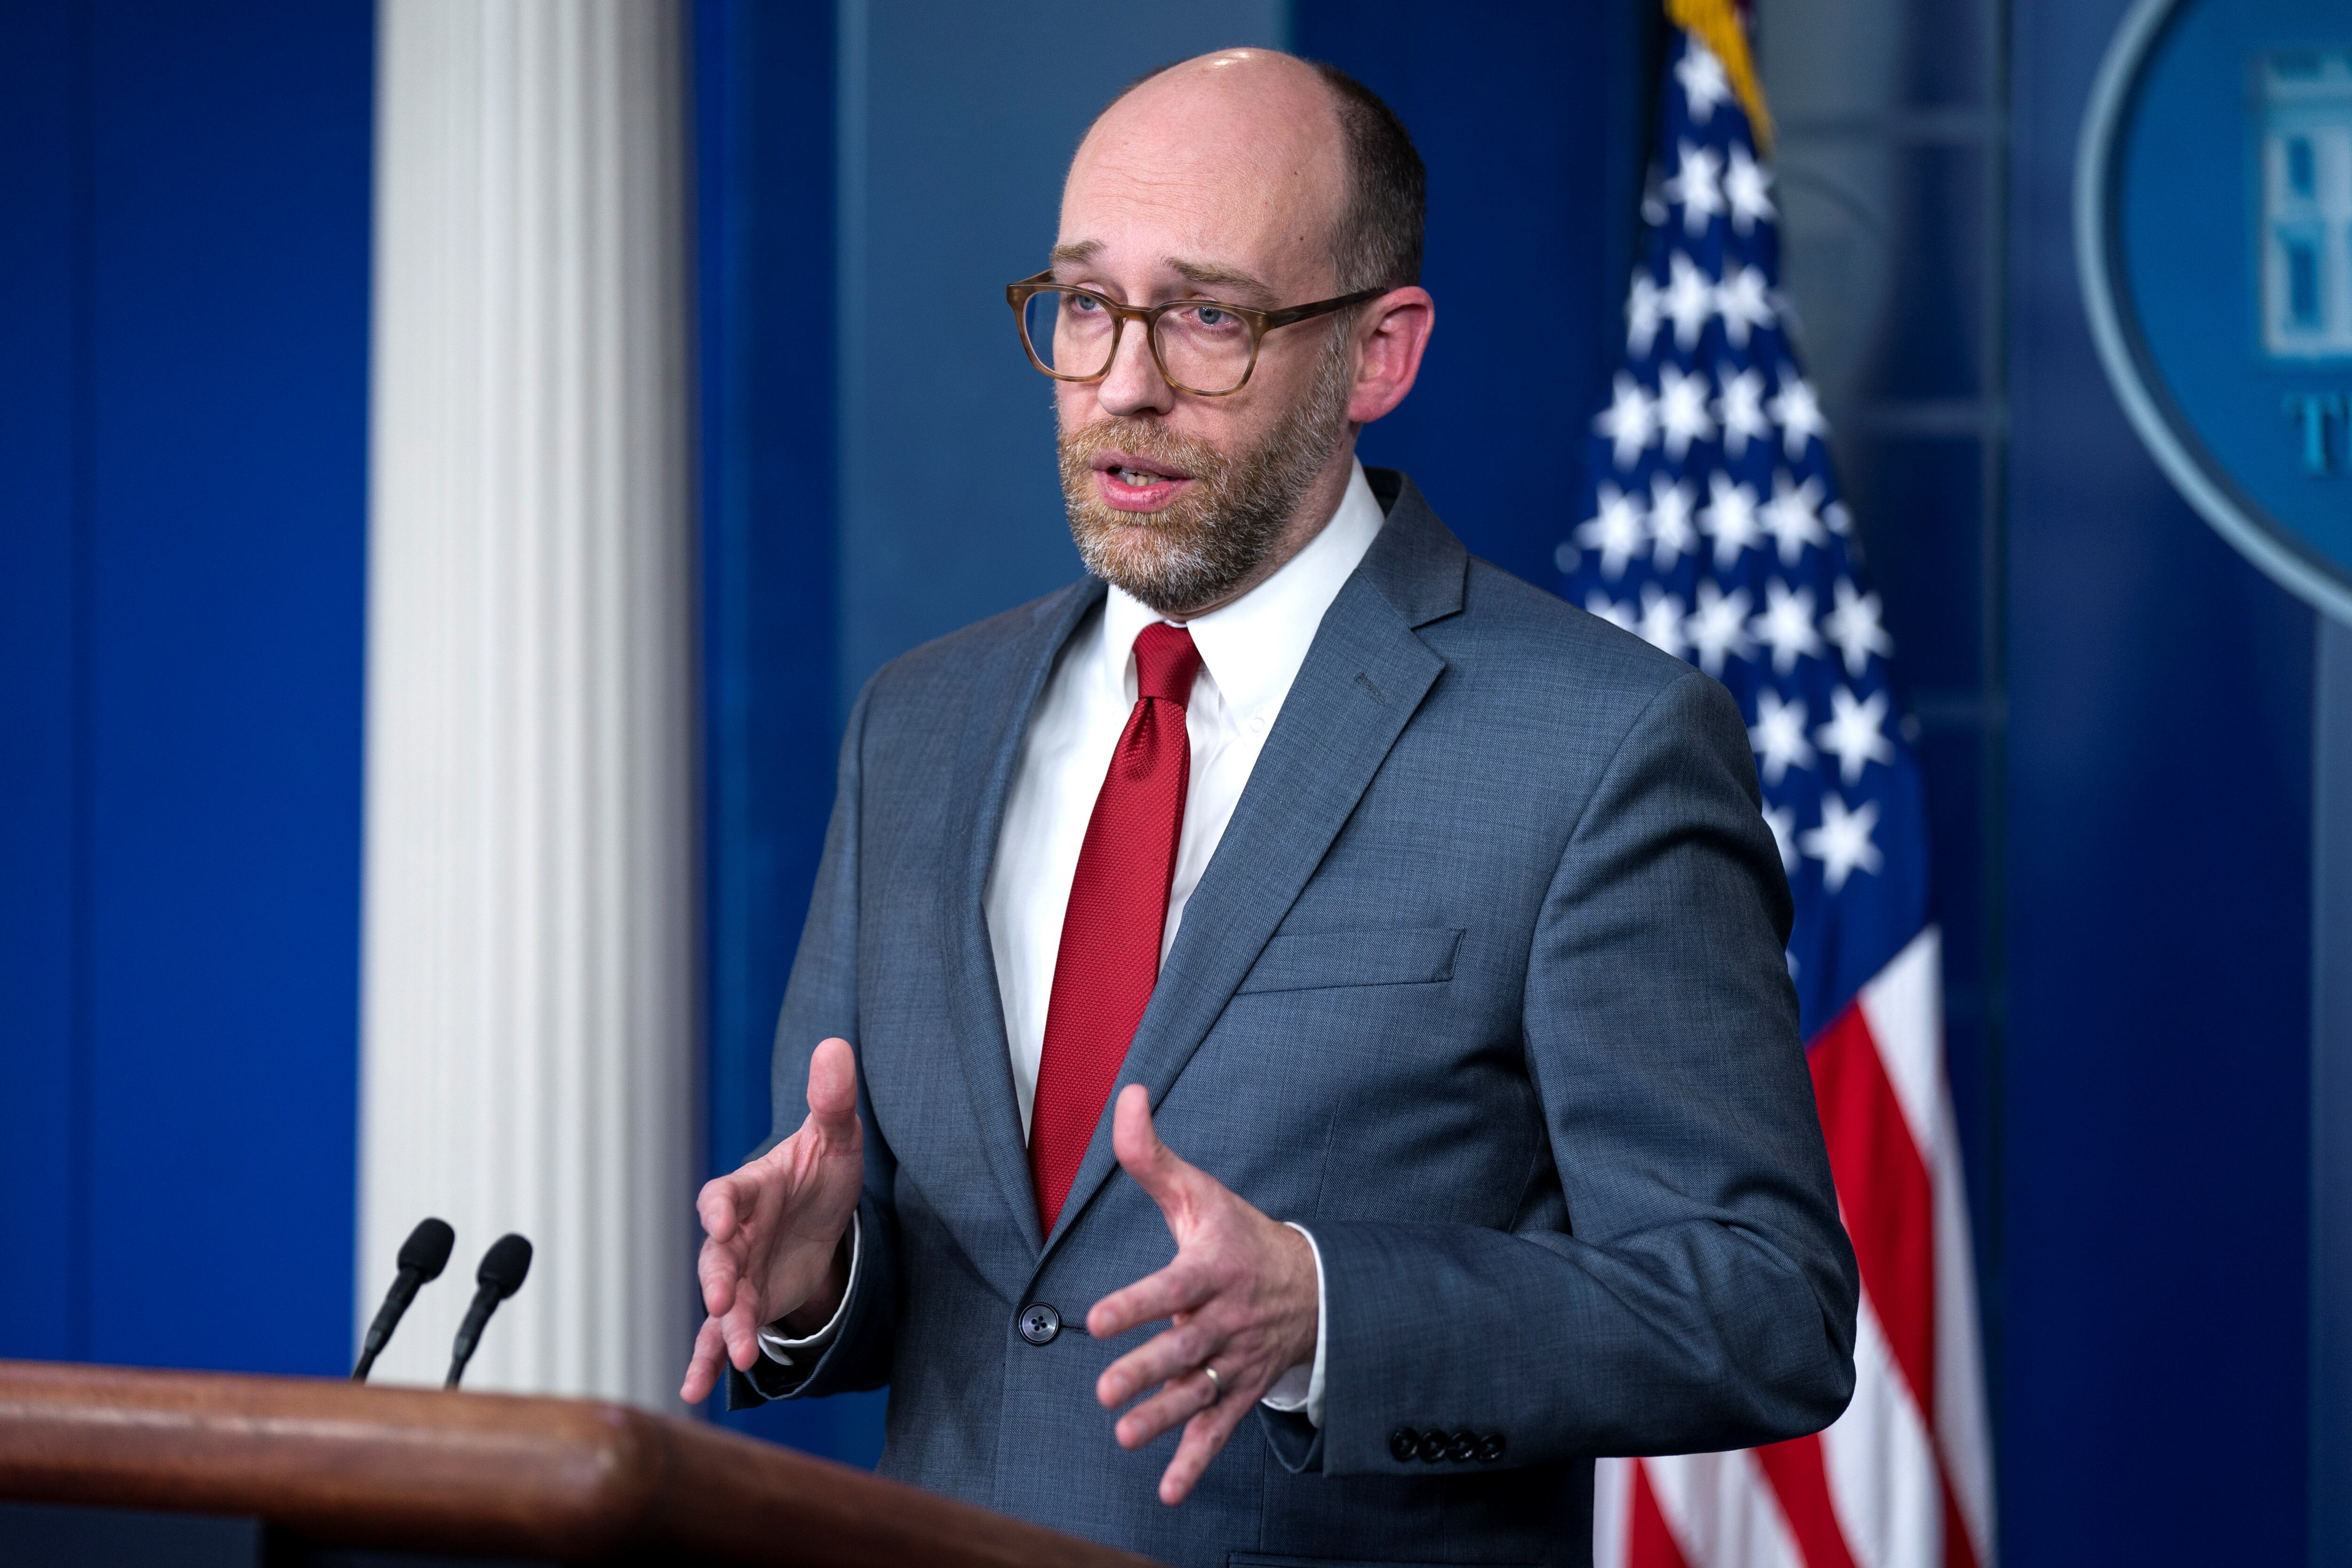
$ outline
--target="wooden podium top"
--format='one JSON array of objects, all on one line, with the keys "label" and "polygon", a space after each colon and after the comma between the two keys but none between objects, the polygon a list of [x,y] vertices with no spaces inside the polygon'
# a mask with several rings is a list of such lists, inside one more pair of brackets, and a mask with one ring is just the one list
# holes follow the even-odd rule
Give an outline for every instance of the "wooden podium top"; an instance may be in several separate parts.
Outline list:
[{"label": "wooden podium top", "polygon": [[1055,1564],[1080,1568],[1139,1568],[1145,1560],[709,1426],[598,1401],[356,1386],[347,1382],[0,1361],[0,1500],[256,1517],[322,1544],[578,1560],[649,1553],[746,1564],[856,1564],[913,1562],[984,1568]]}]

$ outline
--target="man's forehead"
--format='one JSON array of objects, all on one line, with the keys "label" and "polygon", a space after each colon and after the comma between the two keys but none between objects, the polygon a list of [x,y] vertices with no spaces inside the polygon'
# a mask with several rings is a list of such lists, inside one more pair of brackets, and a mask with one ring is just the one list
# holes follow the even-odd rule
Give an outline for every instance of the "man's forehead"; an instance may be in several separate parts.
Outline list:
[{"label": "man's forehead", "polygon": [[1193,61],[1140,87],[1105,113],[1080,146],[1065,189],[1058,261],[1089,242],[1129,252],[1129,237],[1156,236],[1153,257],[1187,264],[1173,268],[1183,273],[1223,268],[1243,271],[1285,263],[1286,252],[1318,253],[1324,249],[1345,183],[1337,118],[1318,80],[1283,79],[1306,70],[1283,56],[1273,58],[1296,70],[1203,70]]}]

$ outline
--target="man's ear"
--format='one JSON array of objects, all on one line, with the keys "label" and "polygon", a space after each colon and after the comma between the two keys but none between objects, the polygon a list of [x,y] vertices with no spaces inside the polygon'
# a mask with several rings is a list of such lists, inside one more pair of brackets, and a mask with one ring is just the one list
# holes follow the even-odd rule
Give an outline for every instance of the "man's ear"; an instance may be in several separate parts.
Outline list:
[{"label": "man's ear", "polygon": [[1355,329],[1359,337],[1358,371],[1348,410],[1349,422],[1360,426],[1381,418],[1402,402],[1415,382],[1433,325],[1434,301],[1426,290],[1416,286],[1391,290],[1366,305]]}]

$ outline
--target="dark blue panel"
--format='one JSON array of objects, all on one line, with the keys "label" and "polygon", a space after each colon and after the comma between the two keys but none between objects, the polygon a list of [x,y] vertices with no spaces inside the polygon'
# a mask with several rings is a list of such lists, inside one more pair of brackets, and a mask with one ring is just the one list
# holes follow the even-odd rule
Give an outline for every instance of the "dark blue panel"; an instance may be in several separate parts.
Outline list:
[{"label": "dark blue panel", "polygon": [[1988,297],[1984,278],[1985,154],[1975,147],[1904,147],[1893,156],[1895,208],[1884,240],[1891,254],[1890,269],[1896,282],[1876,345],[1855,392],[1865,398],[1927,400],[1972,398],[1985,392],[1986,367],[1979,363],[1984,335],[1979,303]]},{"label": "dark blue panel", "polygon": [[2015,307],[2011,341],[2016,416],[2011,493],[2009,1021],[2006,1097],[2007,1355],[2001,1466],[2004,1560],[2008,1564],[2294,1563],[2304,1557],[2306,1072],[2313,616],[2230,551],[2168,488],[2117,410],[2087,338],[2071,239],[2074,139],[2092,76],[2125,7],[2121,0],[2016,7]]},{"label": "dark blue panel", "polygon": [[712,1123],[709,1131],[710,1169],[730,1169],[767,1135],[770,1041],[822,846],[835,776],[833,476],[832,5],[707,0],[697,8],[704,482],[704,573],[709,805]]},{"label": "dark blue panel", "polygon": [[1983,493],[1981,448],[1969,437],[1884,438],[1840,441],[1841,478],[1864,547],[1874,589],[1885,600],[1887,629],[1895,642],[1895,676],[1914,711],[1925,698],[1931,710],[1944,694],[1973,693],[1981,683],[1983,654],[1980,521]]},{"label": "dark blue panel", "polygon": [[1436,329],[1418,386],[1398,411],[1364,433],[1365,460],[1405,468],[1475,552],[1547,587],[1558,580],[1553,553],[1574,523],[1576,473],[1591,414],[1601,405],[1619,339],[1648,125],[1654,6],[1623,0],[1581,0],[1556,6],[1432,5],[1422,0],[1297,0],[1293,22],[1298,51],[1341,66],[1389,100],[1411,131],[1429,170],[1429,226],[1424,280],[1436,300]]},{"label": "dark blue panel", "polygon": [[352,1324],[373,8],[356,0],[294,5],[207,0],[93,5],[91,581],[89,963],[93,1085],[90,1354],[110,1361],[331,1373],[346,1362]]},{"label": "dark blue panel", "polygon": [[83,321],[75,269],[80,235],[73,174],[82,38],[61,5],[16,5],[0,14],[0,1356],[58,1358],[76,1352],[76,1288],[86,1279],[72,1222],[77,1165],[73,977],[76,626],[75,432],[82,388],[77,329]]},{"label": "dark blue panel", "polygon": [[[709,1169],[730,1170],[768,1134],[772,1034],[820,856],[835,778],[834,226],[834,6],[825,0],[700,0],[695,10],[707,786]],[[724,1417],[730,1426],[869,1468],[880,1451],[881,1394],[780,1404]]]}]

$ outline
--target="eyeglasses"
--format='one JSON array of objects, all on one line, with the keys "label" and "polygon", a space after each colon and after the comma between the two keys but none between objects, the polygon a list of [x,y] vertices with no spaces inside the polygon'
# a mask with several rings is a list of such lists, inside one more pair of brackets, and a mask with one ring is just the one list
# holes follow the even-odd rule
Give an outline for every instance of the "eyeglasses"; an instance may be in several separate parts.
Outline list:
[{"label": "eyeglasses", "polygon": [[1130,320],[1143,323],[1160,374],[1176,390],[1197,396],[1223,396],[1239,390],[1250,377],[1265,333],[1379,297],[1387,290],[1376,288],[1268,312],[1208,300],[1181,300],[1148,307],[1127,306],[1091,289],[1053,283],[1050,271],[1006,286],[1006,298],[1015,315],[1024,349],[1036,369],[1057,380],[1082,383],[1102,380],[1112,367],[1124,324]]}]

